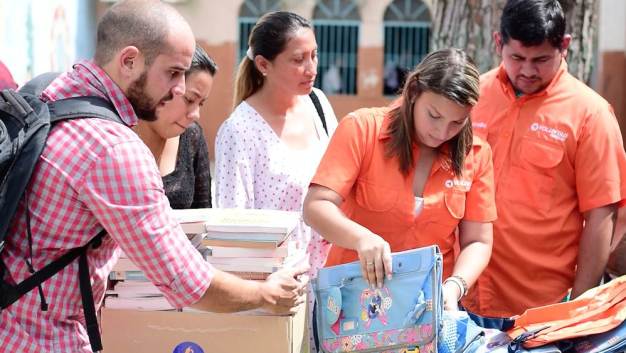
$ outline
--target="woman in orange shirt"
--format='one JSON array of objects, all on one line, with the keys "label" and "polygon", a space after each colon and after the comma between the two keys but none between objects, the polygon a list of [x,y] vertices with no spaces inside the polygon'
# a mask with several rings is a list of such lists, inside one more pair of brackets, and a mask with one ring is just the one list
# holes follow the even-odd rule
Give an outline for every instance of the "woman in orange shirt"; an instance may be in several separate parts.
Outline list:
[{"label": "woman in orange shirt", "polygon": [[[470,112],[479,97],[479,72],[469,57],[458,49],[445,49],[429,54],[408,76],[401,97],[388,107],[357,110],[342,119],[314,176],[304,204],[305,221],[333,245],[325,266],[360,260],[363,276],[372,285],[382,286],[383,278],[391,276],[391,252],[438,244],[444,258],[444,307],[450,310],[458,309],[458,302],[489,262],[492,243],[492,222],[496,217],[494,198],[493,169],[489,145],[472,135]],[[455,263],[454,247],[458,228],[460,251]]]}]

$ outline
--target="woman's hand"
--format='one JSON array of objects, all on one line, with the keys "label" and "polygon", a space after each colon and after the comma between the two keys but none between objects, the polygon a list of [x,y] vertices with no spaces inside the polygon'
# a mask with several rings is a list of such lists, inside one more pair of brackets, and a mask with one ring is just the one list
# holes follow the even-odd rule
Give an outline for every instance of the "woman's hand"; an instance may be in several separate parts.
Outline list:
[{"label": "woman's hand", "polygon": [[370,286],[381,288],[383,284],[384,278],[391,279],[392,271],[392,261],[390,247],[388,243],[378,235],[370,232],[366,232],[359,236],[355,249],[358,253],[361,265],[363,278],[367,280]]},{"label": "woman's hand", "polygon": [[373,287],[382,287],[385,274],[391,280],[392,268],[392,263],[390,247],[386,241],[366,228],[346,217],[340,209],[343,199],[338,193],[326,187],[313,184],[310,188],[304,202],[303,214],[306,223],[311,226],[328,241],[340,247],[355,250],[359,256],[363,278]]},{"label": "woman's hand", "polygon": [[449,311],[455,311],[459,310],[458,303],[462,294],[460,290],[459,286],[452,282],[449,281],[444,283],[442,291],[443,291],[444,310]]}]

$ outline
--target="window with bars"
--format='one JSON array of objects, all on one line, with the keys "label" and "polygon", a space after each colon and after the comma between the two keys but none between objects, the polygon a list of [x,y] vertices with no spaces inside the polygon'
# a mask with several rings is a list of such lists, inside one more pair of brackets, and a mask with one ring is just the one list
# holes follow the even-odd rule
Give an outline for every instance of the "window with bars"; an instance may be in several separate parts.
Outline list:
[{"label": "window with bars", "polygon": [[384,75],[383,94],[388,95],[396,94],[403,86],[406,74],[416,66],[429,51],[431,24],[430,10],[421,0],[394,0],[386,9],[384,17]]},{"label": "window with bars", "polygon": [[320,88],[327,94],[357,94],[357,72],[360,17],[356,0],[319,0],[314,10],[313,21],[318,48],[318,73],[315,86]]},{"label": "window with bars", "polygon": [[238,37],[239,41],[238,50],[238,63],[245,56],[248,48],[248,40],[252,29],[260,17],[269,12],[281,10],[281,6],[282,0],[246,0],[241,6],[238,21],[239,33]]}]

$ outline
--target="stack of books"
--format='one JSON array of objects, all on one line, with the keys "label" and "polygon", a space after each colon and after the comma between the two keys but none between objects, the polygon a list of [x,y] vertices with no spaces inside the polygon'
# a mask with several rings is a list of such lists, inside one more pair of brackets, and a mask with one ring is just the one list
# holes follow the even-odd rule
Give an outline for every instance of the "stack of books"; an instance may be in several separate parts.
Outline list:
[{"label": "stack of books", "polygon": [[105,294],[104,307],[111,309],[157,310],[175,310],[164,297],[157,287],[152,284],[145,276],[143,272],[124,254],[122,254],[109,276],[109,283],[108,288]]},{"label": "stack of books", "polygon": [[[125,352],[130,347],[139,347],[140,351],[161,351],[166,348],[170,351],[182,343],[194,342],[207,351],[217,353],[254,351],[261,353],[298,353],[306,346],[306,305],[301,305],[296,315],[277,315],[260,310],[251,310],[239,313],[227,314],[200,312],[191,308],[175,309],[129,258],[122,254],[110,275],[109,288],[106,292],[101,318],[103,330],[103,342],[109,352]],[[301,222],[299,213],[261,210],[203,209],[199,210],[176,210],[176,216],[191,242],[217,268],[234,273],[244,278],[262,280],[277,269],[295,265],[301,261],[306,261],[305,252],[298,244],[298,234]],[[242,333],[247,338],[242,340]]]},{"label": "stack of books", "polygon": [[202,245],[208,248],[206,259],[215,267],[247,279],[262,280],[279,269],[287,267],[292,267],[306,260],[305,249],[299,247],[295,237],[300,228],[300,214],[296,212],[273,210],[243,209],[193,209],[191,210],[175,210],[175,215],[186,234],[202,234]]},{"label": "stack of books", "polygon": [[[264,280],[272,273],[282,268],[295,266],[307,260],[305,248],[299,247],[296,235],[300,230],[300,214],[296,212],[246,209],[191,209],[187,210],[173,210],[184,232],[196,243],[200,240],[201,253],[206,254],[205,258],[216,268],[249,280]],[[128,257],[122,254],[109,276],[110,284],[105,296],[105,307],[112,309],[164,310],[174,310],[160,292]]]}]

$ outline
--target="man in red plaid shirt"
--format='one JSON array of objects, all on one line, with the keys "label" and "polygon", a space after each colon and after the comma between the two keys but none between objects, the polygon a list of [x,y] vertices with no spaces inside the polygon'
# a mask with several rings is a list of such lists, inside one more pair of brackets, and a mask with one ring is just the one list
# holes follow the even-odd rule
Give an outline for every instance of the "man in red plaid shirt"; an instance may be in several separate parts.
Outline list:
[{"label": "man in red plaid shirt", "polygon": [[[32,237],[32,263],[36,271],[69,250],[84,245],[104,228],[108,233],[101,246],[87,252],[96,309],[101,304],[105,291],[106,279],[122,250],[163,293],[174,307],[190,306],[210,311],[229,312],[262,307],[277,313],[293,312],[303,301],[304,281],[295,279],[307,269],[286,270],[275,273],[265,282],[245,281],[212,268],[190,243],[173,216],[163,189],[162,180],[151,152],[131,129],[138,119],[155,119],[154,110],[160,105],[185,91],[184,73],[191,63],[195,42],[188,24],[173,8],[155,0],[130,0],[119,2],[108,10],[99,24],[95,60],[76,63],[72,71],[61,75],[43,92],[42,99],[51,101],[78,96],[100,96],[109,100],[127,126],[99,119],[81,119],[62,122],[56,125],[50,134],[27,189]],[[49,305],[47,311],[41,311],[39,292],[34,290],[0,313],[0,352],[92,352],[86,330],[78,279],[78,262],[76,261],[42,284],[44,296]],[[31,256],[25,228],[25,205],[23,199],[10,227],[2,257],[7,269],[5,279],[9,282],[19,282],[30,276],[26,263]]]}]

